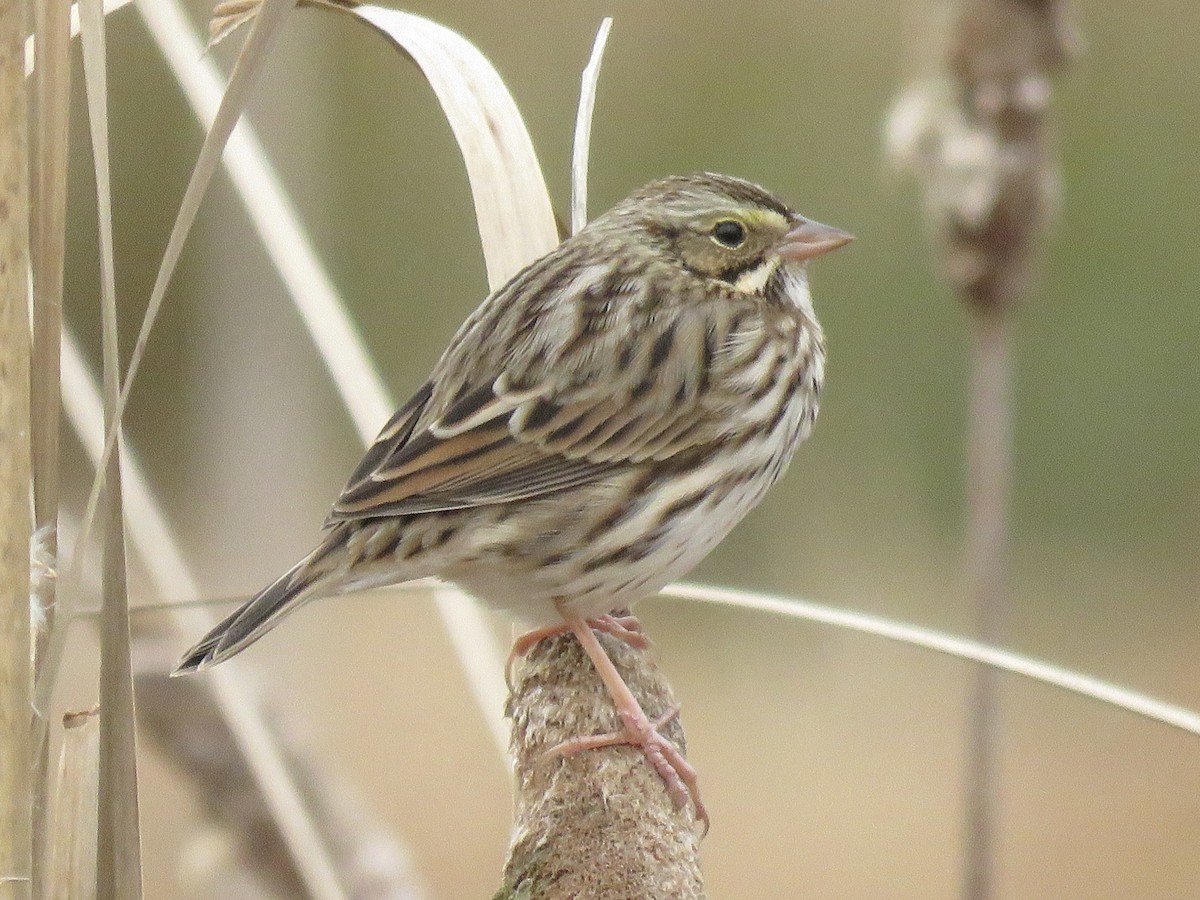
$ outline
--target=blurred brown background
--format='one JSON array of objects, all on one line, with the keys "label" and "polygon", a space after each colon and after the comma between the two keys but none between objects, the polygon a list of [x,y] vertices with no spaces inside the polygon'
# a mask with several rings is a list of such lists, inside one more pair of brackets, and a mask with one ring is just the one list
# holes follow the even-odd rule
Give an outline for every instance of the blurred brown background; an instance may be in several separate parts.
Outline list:
[{"label": "blurred brown background", "polygon": [[[524,111],[558,208],[564,212],[578,78],[602,14],[616,17],[602,76],[593,137],[592,211],[601,210],[653,176],[705,168],[761,180],[813,217],[855,232],[858,243],[814,267],[813,288],[831,350],[821,421],[784,482],[695,574],[695,579],[806,597],[961,633],[972,627],[960,590],[966,315],[935,279],[913,189],[887,174],[879,144],[885,112],[929,40],[916,3],[487,3],[416,2],[405,7],[460,30],[494,61]],[[1087,50],[1056,88],[1066,201],[1036,295],[1019,319],[1010,647],[1199,708],[1200,518],[1200,254],[1196,244],[1200,102],[1194,79],[1200,6],[1181,0],[1119,1],[1078,10]],[[965,664],[833,629],[654,600],[640,610],[676,688],[714,822],[703,859],[712,898],[949,898],[957,892]],[[209,596],[248,595],[303,553],[362,448],[224,176],[211,189],[166,304],[127,418],[130,433]],[[373,35],[341,17],[301,9],[286,26],[250,114],[398,401],[420,382],[449,336],[486,290],[463,164],[431,93],[414,68]],[[246,655],[264,683],[301,720],[309,738],[410,846],[435,898],[487,897],[498,884],[510,813],[508,776],[483,731],[430,604],[376,595],[310,607]],[[1073,695],[1010,678],[1003,683],[1000,895],[1007,898],[1200,897],[1200,742]],[[132,8],[109,21],[118,289],[129,350],[201,135]],[[148,750],[142,765],[148,897],[181,897],[174,879],[193,810],[188,789]],[[95,229],[83,115],[74,130],[67,315],[97,357]],[[74,442],[68,446],[78,499],[87,467]],[[91,638],[81,629],[75,658],[86,667]],[[214,53],[227,69],[240,37]],[[197,28],[210,8],[191,2]]]}]

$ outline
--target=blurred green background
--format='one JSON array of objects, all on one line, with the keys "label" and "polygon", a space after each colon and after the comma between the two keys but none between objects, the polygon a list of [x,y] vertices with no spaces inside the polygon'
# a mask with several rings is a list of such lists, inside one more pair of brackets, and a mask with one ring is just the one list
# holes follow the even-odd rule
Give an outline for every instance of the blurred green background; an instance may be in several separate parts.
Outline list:
[{"label": "blurred green background", "polygon": [[[695,573],[695,579],[815,599],[965,634],[973,627],[961,576],[967,315],[936,279],[913,186],[889,173],[881,154],[881,128],[892,98],[932,50],[922,3],[492,3],[477,1],[406,6],[461,31],[494,61],[525,115],[559,211],[566,212],[570,146],[579,78],[601,16],[616,17],[599,90],[593,138],[591,209],[598,212],[654,176],[705,168],[767,184],[808,215],[855,232],[855,245],[815,265],[811,282],[831,353],[820,421],[784,483]],[[1065,203],[1018,325],[1010,647],[1199,708],[1200,587],[1200,252],[1196,244],[1200,99],[1195,80],[1200,6],[1180,0],[1121,1],[1077,9],[1086,49],[1055,87]],[[966,665],[871,638],[665,600],[641,609],[677,691],[715,825],[703,848],[711,897],[953,897],[957,888]],[[131,437],[210,596],[248,595],[304,552],[362,448],[225,177],[216,179],[170,292],[127,418]],[[398,401],[419,384],[460,321],[486,293],[465,170],[446,124],[419,72],[371,33],[342,17],[303,9],[286,25],[249,115]],[[377,597],[314,606],[246,654],[274,694],[287,700],[313,741],[408,841],[435,897],[486,897],[498,884],[509,819],[508,786],[427,605]],[[1015,678],[1004,680],[999,897],[1200,897],[1200,743],[1164,727]],[[132,8],[109,18],[118,289],[129,350],[201,133]],[[67,315],[97,359],[95,226],[83,115],[74,128]],[[146,754],[148,897],[180,897],[175,860],[188,835],[188,795],[157,757]],[[213,53],[227,70],[241,36]],[[190,4],[197,29],[210,9]]]}]

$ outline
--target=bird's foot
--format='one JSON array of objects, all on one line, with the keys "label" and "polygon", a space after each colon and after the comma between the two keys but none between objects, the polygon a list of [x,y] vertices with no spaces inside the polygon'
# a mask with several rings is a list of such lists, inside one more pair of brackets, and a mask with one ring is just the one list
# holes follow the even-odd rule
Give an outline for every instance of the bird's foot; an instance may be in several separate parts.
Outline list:
[{"label": "bird's foot", "polygon": [[[645,634],[640,622],[633,614],[617,615],[608,614],[585,621],[592,630],[609,634],[636,649],[644,650],[651,645]],[[505,676],[507,685],[511,693],[514,683],[514,672],[517,661],[529,653],[535,645],[543,640],[572,632],[571,626],[564,623],[532,630],[518,637],[514,642],[505,664]]]},{"label": "bird's foot", "polygon": [[633,709],[619,708],[624,728],[619,732],[573,738],[561,743],[547,751],[547,756],[571,756],[585,751],[614,746],[629,745],[641,750],[650,764],[662,779],[669,795],[678,809],[685,809],[690,801],[696,817],[703,825],[703,833],[707,833],[710,823],[709,816],[700,796],[697,772],[674,743],[663,736],[658,730],[679,715],[679,706],[674,706],[656,720],[650,720],[635,702]]}]

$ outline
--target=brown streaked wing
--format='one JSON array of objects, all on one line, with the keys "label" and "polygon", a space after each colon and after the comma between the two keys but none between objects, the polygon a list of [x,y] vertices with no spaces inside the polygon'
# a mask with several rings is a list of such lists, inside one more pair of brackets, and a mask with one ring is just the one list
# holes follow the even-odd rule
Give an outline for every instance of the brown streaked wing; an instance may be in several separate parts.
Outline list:
[{"label": "brown streaked wing", "polygon": [[392,436],[383,452],[374,447],[369,452],[376,466],[351,483],[336,503],[328,522],[468,508],[526,499],[595,481],[640,457],[641,441],[626,439],[633,432],[660,439],[666,430],[678,434],[682,421],[690,421],[683,403],[668,415],[648,404],[620,405],[609,401],[566,404],[534,399],[518,406],[512,413],[490,419],[470,429],[446,438],[437,438],[428,427],[408,436],[407,442],[397,447]]},{"label": "brown streaked wing", "polygon": [[[426,381],[415,393],[386,423],[349,478],[343,490],[343,496],[366,480],[392,455],[408,441],[419,419],[426,409],[433,393],[433,381]],[[334,522],[332,518],[326,522],[327,526]]]},{"label": "brown streaked wing", "polygon": [[[715,358],[703,320],[674,315],[640,329],[625,372],[613,373],[597,366],[580,379],[586,368],[570,356],[572,346],[566,334],[549,378],[533,379],[512,356],[501,368],[475,372],[469,382],[453,382],[435,369],[432,393],[411,406],[410,419],[398,415],[361,464],[330,515],[329,522],[475,507],[525,499],[596,481],[615,470],[653,459],[662,460],[720,437],[726,428],[723,413],[703,395]],[[606,347],[605,354],[617,355],[614,347]]]},{"label": "brown streaked wing", "polygon": [[[327,523],[356,519],[457,509],[513,501],[556,491],[594,480],[614,468],[614,463],[599,463],[546,450],[536,444],[514,438],[509,429],[510,415],[503,415],[451,436],[439,439],[431,430],[435,423],[414,435],[411,421],[402,430],[389,427],[371,449],[332,510]],[[476,392],[481,407],[496,397]],[[419,407],[410,415],[420,417]]]}]

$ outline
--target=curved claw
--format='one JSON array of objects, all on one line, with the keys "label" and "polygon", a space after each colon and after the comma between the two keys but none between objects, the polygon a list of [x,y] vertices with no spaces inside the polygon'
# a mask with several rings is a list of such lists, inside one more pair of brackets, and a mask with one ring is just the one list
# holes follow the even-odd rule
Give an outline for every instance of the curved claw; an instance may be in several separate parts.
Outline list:
[{"label": "curved claw", "polygon": [[547,757],[576,755],[581,752],[613,746],[630,745],[642,750],[648,761],[663,780],[669,795],[678,809],[685,809],[690,802],[697,818],[703,825],[702,836],[706,835],[710,827],[710,818],[700,796],[697,773],[675,744],[662,735],[659,729],[679,715],[680,707],[674,706],[656,720],[650,720],[644,714],[627,716],[622,710],[624,731],[579,737],[567,740],[546,751]]},{"label": "curved claw", "polygon": [[623,726],[621,733],[587,736],[568,740],[548,751],[550,755],[571,755],[588,749],[625,744],[640,748],[647,760],[662,779],[672,800],[678,809],[686,809],[690,800],[696,816],[703,824],[703,834],[707,834],[711,820],[700,797],[697,772],[688,762],[679,748],[660,734],[658,728],[678,715],[678,707],[673,707],[655,721],[649,719],[585,619],[561,607],[559,611],[587,654],[613,701]]}]

